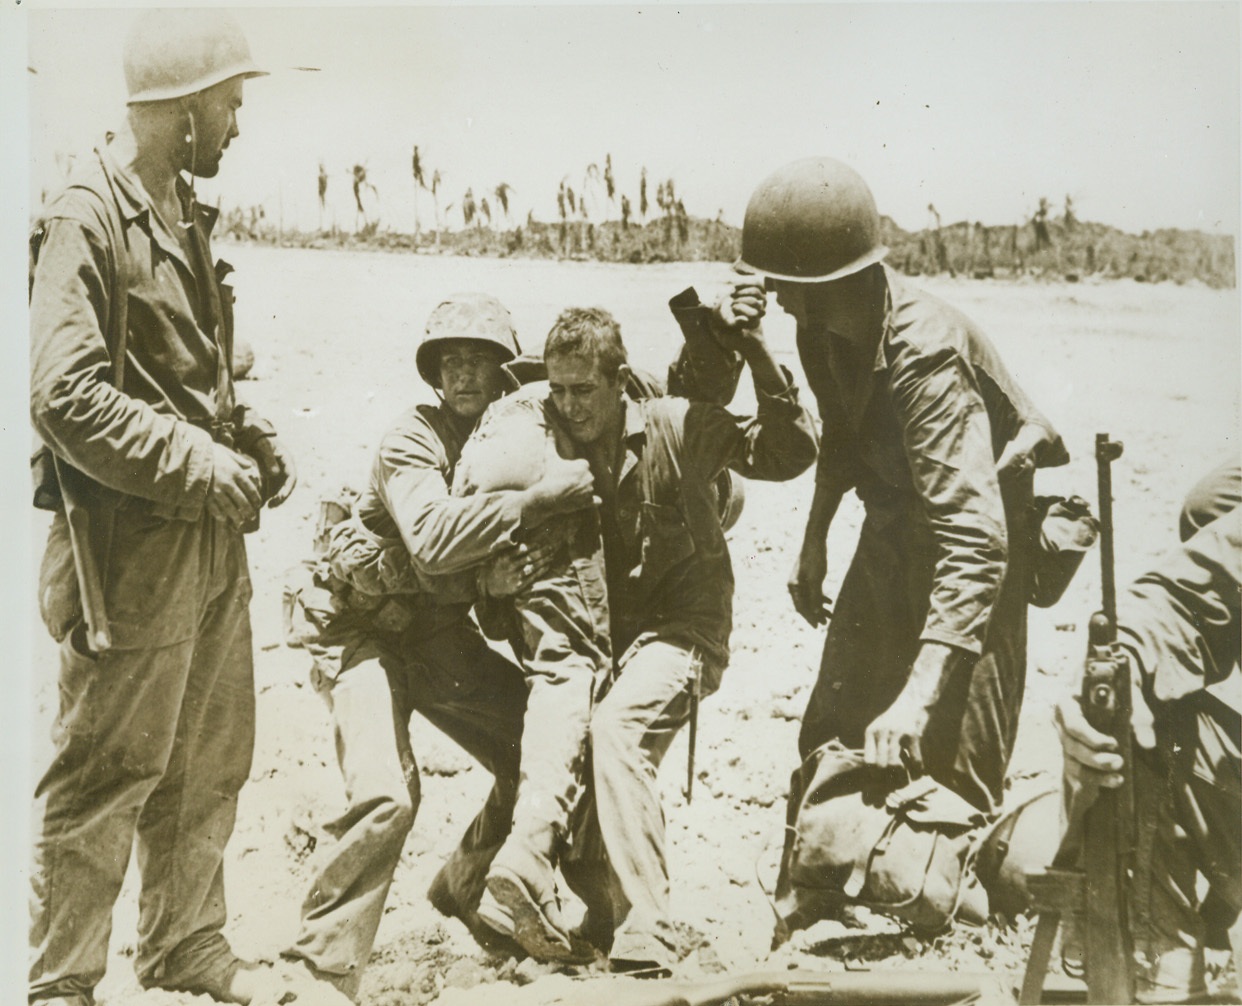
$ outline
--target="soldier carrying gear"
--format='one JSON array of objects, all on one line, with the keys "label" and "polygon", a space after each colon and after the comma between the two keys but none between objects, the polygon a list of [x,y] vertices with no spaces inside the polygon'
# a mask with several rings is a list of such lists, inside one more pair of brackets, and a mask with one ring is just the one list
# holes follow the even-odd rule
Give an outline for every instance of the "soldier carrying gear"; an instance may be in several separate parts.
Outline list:
[{"label": "soldier carrying gear", "polygon": [[[814,493],[803,543],[788,586],[795,608],[813,626],[830,621],[820,671],[803,720],[798,751],[803,760],[831,740],[860,751],[871,766],[922,769],[985,814],[998,810],[1021,703],[1025,666],[1025,626],[1034,570],[1032,469],[1066,463],[1069,455],[1049,422],[1030,403],[982,332],[960,312],[910,286],[886,265],[874,197],[856,171],[828,157],[790,163],[757,186],[745,214],[739,267],[763,275],[781,307],[796,319],[799,355],[821,413],[823,435]],[[854,489],[866,507],[866,520],[833,613],[824,594],[828,529],[844,495]],[[788,844],[777,892],[788,927],[808,923],[789,880]],[[789,803],[789,836],[794,834],[801,795],[794,786]]]},{"label": "soldier carrying gear", "polygon": [[136,838],[142,886],[135,965],[142,986],[183,990],[228,1002],[277,999],[292,990],[284,977],[238,959],[221,933],[227,917],[221,864],[254,747],[255,700],[248,605],[251,589],[242,535],[262,504],[278,505],[294,487],[293,468],[269,425],[240,410],[231,381],[232,291],[223,281],[231,267],[212,259],[209,237],[217,211],[198,205],[183,175],[212,177],[237,129],[245,79],[259,73],[232,18],[216,11],[151,10],[138,13],[124,53],[130,101],[125,122],[49,204],[31,240],[31,419],[51,461],[54,514],[40,582],[40,603],[61,645],[56,755],[36,788],[29,1001],[88,1006],[106,965],[111,916]]},{"label": "soldier carrying gear", "polygon": [[329,828],[337,840],[321,847],[303,906],[299,933],[285,953],[301,971],[354,997],[368,962],[405,842],[419,809],[420,783],[414,752],[419,734],[410,714],[416,710],[473,756],[495,779],[487,800],[427,892],[439,912],[460,919],[485,946],[517,952],[480,921],[479,908],[488,868],[512,827],[527,688],[518,667],[486,644],[469,613],[479,595],[511,595],[545,574],[554,550],[533,542],[514,546],[515,536],[566,510],[591,507],[592,481],[585,462],[563,462],[531,487],[449,499],[449,490],[462,450],[481,415],[513,385],[502,365],[515,357],[518,346],[509,312],[493,297],[469,292],[448,298],[433,310],[415,359],[420,375],[441,395],[439,405],[416,405],[395,421],[378,445],[367,486],[328,539],[325,558],[332,576],[299,588],[287,608],[304,611],[305,629],[296,640],[313,658],[312,681],[330,709],[349,806]]}]

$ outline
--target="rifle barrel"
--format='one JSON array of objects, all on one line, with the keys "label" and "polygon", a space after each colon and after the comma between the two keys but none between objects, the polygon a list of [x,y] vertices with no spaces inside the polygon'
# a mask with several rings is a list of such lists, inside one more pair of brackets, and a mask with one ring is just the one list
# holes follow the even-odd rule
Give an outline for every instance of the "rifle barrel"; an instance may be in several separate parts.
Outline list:
[{"label": "rifle barrel", "polygon": [[1122,455],[1123,445],[1120,441],[1112,441],[1107,433],[1097,433],[1095,454],[1097,462],[1097,474],[1101,529],[1100,533],[1101,579],[1103,599],[1103,611],[1114,631],[1116,624],[1116,593],[1114,567],[1114,543],[1113,530],[1111,463]]}]

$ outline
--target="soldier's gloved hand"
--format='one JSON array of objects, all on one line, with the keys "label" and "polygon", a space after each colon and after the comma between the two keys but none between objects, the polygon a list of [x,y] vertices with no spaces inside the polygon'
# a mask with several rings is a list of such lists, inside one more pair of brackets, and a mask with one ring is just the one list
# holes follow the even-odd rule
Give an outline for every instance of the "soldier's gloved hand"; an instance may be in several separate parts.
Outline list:
[{"label": "soldier's gloved hand", "polygon": [[253,460],[218,443],[213,443],[213,470],[205,504],[210,515],[235,527],[240,527],[254,519],[262,503],[259,469]]},{"label": "soldier's gloved hand", "polygon": [[507,597],[523,593],[551,570],[556,553],[557,542],[549,540],[540,544],[530,545],[523,543],[496,555],[489,561],[480,578],[480,588],[484,594],[495,597]]},{"label": "soldier's gloved hand", "polygon": [[530,528],[536,527],[553,516],[586,508],[597,502],[594,493],[594,482],[588,463],[584,460],[568,460],[552,455],[547,462],[544,474],[540,480],[522,492],[522,526]]},{"label": "soldier's gloved hand", "polygon": [[297,483],[296,466],[291,454],[284,450],[279,440],[273,435],[267,435],[254,438],[248,452],[258,466],[261,478],[262,494],[266,505],[271,508],[277,507],[289,497]]}]

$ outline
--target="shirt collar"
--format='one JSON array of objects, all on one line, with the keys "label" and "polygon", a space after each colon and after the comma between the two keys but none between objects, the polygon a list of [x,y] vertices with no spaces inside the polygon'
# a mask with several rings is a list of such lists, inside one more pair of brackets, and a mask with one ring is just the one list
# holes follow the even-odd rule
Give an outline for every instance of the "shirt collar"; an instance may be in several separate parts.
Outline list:
[{"label": "shirt collar", "polygon": [[886,353],[886,346],[894,326],[894,288],[900,286],[900,280],[896,273],[887,265],[883,265],[886,282],[885,287],[885,303],[882,323],[876,345],[872,369],[873,373],[885,370],[888,365]]},{"label": "shirt collar", "polygon": [[114,185],[118,198],[118,205],[127,222],[132,221],[149,212],[149,202],[140,185],[120,164],[114,156],[110,144],[114,134],[107,133],[97,147],[102,162]]},{"label": "shirt collar", "polygon": [[646,430],[645,419],[640,402],[624,400],[625,412],[623,437],[628,445],[637,447],[646,442]]},{"label": "shirt collar", "polygon": [[[108,132],[97,147],[117,190],[119,206],[127,222],[133,221],[151,212],[150,199],[140,184],[113,156],[110,146],[113,134]],[[195,200],[191,208],[191,213],[204,235],[210,236],[220,213],[216,208],[204,205]],[[190,187],[179,173],[174,183],[179,200],[184,204],[189,201]]]}]

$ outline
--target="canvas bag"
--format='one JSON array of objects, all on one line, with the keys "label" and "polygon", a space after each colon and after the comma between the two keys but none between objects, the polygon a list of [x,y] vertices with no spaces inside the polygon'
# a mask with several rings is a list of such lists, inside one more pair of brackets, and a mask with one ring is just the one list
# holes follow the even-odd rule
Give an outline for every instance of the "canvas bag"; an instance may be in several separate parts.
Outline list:
[{"label": "canvas bag", "polygon": [[798,794],[788,865],[789,882],[805,904],[834,902],[859,904],[904,921],[918,931],[934,934],[956,919],[981,925],[987,918],[987,897],[974,874],[973,865],[979,842],[986,832],[987,816],[951,790],[927,776],[910,779],[902,772],[866,766],[861,752],[849,750],[833,739],[812,752],[795,775],[794,786]]}]

